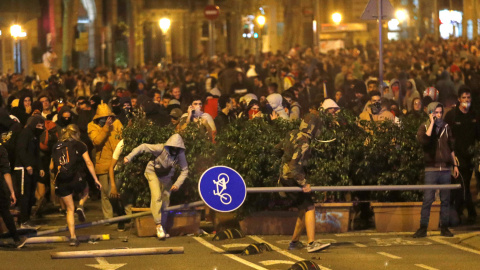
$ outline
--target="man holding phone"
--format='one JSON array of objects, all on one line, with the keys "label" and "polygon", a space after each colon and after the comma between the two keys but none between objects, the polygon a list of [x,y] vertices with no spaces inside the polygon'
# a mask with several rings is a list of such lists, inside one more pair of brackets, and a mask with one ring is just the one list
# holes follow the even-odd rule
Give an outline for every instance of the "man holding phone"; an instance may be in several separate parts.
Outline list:
[{"label": "man holding phone", "polygon": [[92,121],[88,125],[88,135],[94,146],[96,151],[95,164],[95,172],[102,186],[101,191],[102,210],[105,218],[113,218],[113,210],[109,198],[109,190],[110,188],[108,174],[110,165],[114,150],[119,142],[122,132],[123,126],[119,120],[114,118],[115,116],[110,109],[107,104],[102,102],[98,107],[95,115]]},{"label": "man holding phone", "polygon": [[[420,126],[417,133],[417,138],[422,146],[424,152],[425,172],[425,185],[446,184],[450,184],[451,180],[451,169],[453,165],[453,174],[456,179],[459,175],[458,164],[455,156],[453,135],[449,125],[442,119],[444,108],[442,104],[438,102],[433,102],[428,105],[427,110],[429,113],[429,120]],[[426,237],[430,214],[430,208],[435,199],[435,190],[425,190],[421,213],[420,227],[413,236],[415,238]],[[449,220],[450,190],[441,190],[440,193],[441,206],[440,211],[441,235],[448,237],[453,237],[453,234],[448,230]]]}]

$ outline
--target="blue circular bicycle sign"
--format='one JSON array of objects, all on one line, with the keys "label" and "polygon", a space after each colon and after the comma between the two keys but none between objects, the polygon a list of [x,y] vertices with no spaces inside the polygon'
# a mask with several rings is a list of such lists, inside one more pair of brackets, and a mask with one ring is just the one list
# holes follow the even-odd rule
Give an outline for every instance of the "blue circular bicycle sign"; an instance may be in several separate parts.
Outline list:
[{"label": "blue circular bicycle sign", "polygon": [[231,168],[224,166],[216,166],[210,168],[204,172],[200,179],[198,186],[200,195],[203,201],[211,208],[220,212],[230,212],[239,208],[243,203],[246,197],[246,186],[244,181],[240,174]]}]

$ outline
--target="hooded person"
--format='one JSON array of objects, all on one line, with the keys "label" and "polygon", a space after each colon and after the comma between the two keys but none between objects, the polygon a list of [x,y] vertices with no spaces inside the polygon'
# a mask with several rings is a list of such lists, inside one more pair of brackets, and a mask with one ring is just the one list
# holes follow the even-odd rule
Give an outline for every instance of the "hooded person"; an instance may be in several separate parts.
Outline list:
[{"label": "hooded person", "polygon": [[305,167],[308,162],[310,154],[310,142],[317,134],[321,124],[320,118],[313,114],[306,114],[303,119],[298,129],[290,132],[285,139],[275,147],[283,152],[281,161],[279,182],[282,186],[291,187],[301,187],[304,192],[291,192],[287,193],[288,198],[292,201],[292,206],[298,208],[299,212],[294,232],[288,250],[303,248],[303,244],[299,241],[303,231],[303,227],[306,227],[308,241],[307,252],[316,252],[329,247],[331,244],[321,244],[315,241],[315,206],[312,197],[311,188],[306,178]]},{"label": "hooded person", "polygon": [[330,113],[328,114],[335,115],[340,109],[336,102],[331,99],[324,99],[326,100],[322,103],[321,108],[325,113]]},{"label": "hooded person", "polygon": [[[149,153],[154,155],[155,159],[148,162],[144,175],[148,181],[151,195],[151,202],[150,207],[156,226],[157,239],[165,239],[167,235],[161,224],[165,225],[166,220],[166,216],[162,216],[162,210],[169,206],[170,198],[170,193],[179,189],[188,175],[188,164],[185,155],[185,146],[182,137],[178,134],[174,134],[163,144],[142,144],[134,149],[124,159],[124,164],[133,160],[135,156],[144,153]],[[179,166],[181,170],[180,174],[174,183],[171,182],[175,172],[175,165]]]},{"label": "hooded person", "polygon": [[57,115],[56,126],[57,124],[57,133],[59,137],[62,135],[62,129],[66,127],[71,124],[76,124],[74,120],[74,114],[69,106],[63,106]]},{"label": "hooded person", "polygon": [[11,109],[11,113],[19,119],[21,124],[25,125],[28,119],[32,113],[31,102],[32,104],[32,96],[30,95],[24,95],[19,99],[18,106]]},{"label": "hooded person", "polygon": [[29,118],[25,127],[20,133],[18,137],[15,150],[16,156],[15,156],[14,179],[17,195],[16,197],[20,199],[20,216],[18,220],[21,227],[26,229],[35,228],[29,223],[32,207],[35,201],[35,196],[36,182],[39,177],[43,177],[45,173],[41,166],[40,157],[39,139],[45,128],[45,121],[41,116],[36,115]]},{"label": "hooded person", "polygon": [[412,105],[415,98],[420,98],[420,94],[417,90],[415,80],[413,79],[409,79],[406,84],[406,92],[405,97],[403,100],[403,109],[405,109],[409,112],[414,109]]},{"label": "hooded person", "polygon": [[266,98],[268,103],[266,108],[270,107],[273,112],[271,113],[275,112],[278,116],[278,117],[286,120],[290,120],[288,115],[283,106],[282,105],[283,98],[280,94],[277,93],[271,94]]},{"label": "hooded person", "polygon": [[[421,146],[424,153],[425,179],[425,185],[451,184],[452,166],[453,166],[453,175],[456,179],[459,175],[458,162],[454,150],[454,140],[452,131],[449,125],[443,120],[444,106],[438,102],[433,102],[428,105],[427,110],[430,118],[425,123],[420,125],[417,132],[417,139]],[[415,238],[426,237],[430,214],[430,208],[435,199],[435,190],[425,190],[420,219],[420,227],[413,236]],[[452,237],[454,235],[448,230],[450,215],[450,190],[440,190],[440,224],[442,236]]]},{"label": "hooded person", "polygon": [[23,127],[20,123],[12,119],[9,114],[8,111],[3,108],[0,108],[0,128],[1,142],[7,151],[9,162],[10,160],[10,165],[13,169],[15,157],[15,150],[17,139]]},{"label": "hooded person", "polygon": [[105,218],[113,218],[113,211],[108,197],[109,191],[109,184],[108,173],[113,153],[118,143],[121,139],[121,137],[123,126],[119,120],[115,118],[115,116],[108,106],[108,105],[102,102],[97,108],[96,113],[92,120],[88,125],[88,135],[96,151],[95,162],[95,172],[102,186],[101,192],[102,210]]}]

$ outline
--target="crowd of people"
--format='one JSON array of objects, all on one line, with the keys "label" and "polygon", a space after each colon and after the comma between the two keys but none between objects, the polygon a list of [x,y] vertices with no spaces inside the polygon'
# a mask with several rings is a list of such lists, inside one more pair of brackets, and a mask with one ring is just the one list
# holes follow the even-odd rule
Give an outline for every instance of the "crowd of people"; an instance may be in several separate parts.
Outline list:
[{"label": "crowd of people", "polygon": [[[296,120],[312,114],[327,113],[334,114],[340,110],[349,110],[365,121],[390,121],[401,122],[403,117],[410,115],[427,120],[431,112],[427,111],[428,105],[434,101],[443,104],[445,120],[452,128],[454,137],[462,138],[455,145],[459,169],[469,195],[469,183],[476,165],[472,161],[473,154],[465,150],[474,144],[479,137],[477,108],[480,103],[480,40],[451,39],[438,41],[428,36],[420,40],[386,42],[384,50],[384,81],[378,82],[378,47],[374,43],[320,53],[317,48],[303,48],[297,45],[288,52],[266,53],[256,57],[247,51],[243,56],[230,56],[223,54],[212,57],[200,56],[192,62],[179,62],[165,66],[149,64],[133,68],[97,68],[89,70],[51,70],[52,74],[47,80],[41,80],[34,74],[7,73],[0,77],[0,93],[3,100],[0,112],[0,131],[2,135],[1,160],[10,161],[9,170],[1,164],[11,195],[1,198],[2,215],[8,215],[3,209],[10,207],[10,201],[20,210],[19,228],[35,228],[30,219],[41,216],[51,182],[55,181],[55,193],[61,197],[70,225],[75,211],[81,220],[85,218],[83,207],[88,186],[94,195],[94,186],[99,187],[103,213],[105,218],[127,211],[128,200],[118,203],[121,184],[114,178],[117,161],[130,161],[119,157],[128,155],[122,152],[121,130],[128,125],[133,113],[140,109],[153,124],[161,126],[174,125],[179,133],[192,121],[201,125],[212,140],[237,118],[247,120],[256,118]],[[465,205],[468,210],[468,221],[473,222],[476,216],[472,195],[456,199],[455,206],[460,215]],[[60,177],[66,169],[75,171],[75,183],[66,183],[66,177]],[[74,209],[72,200],[67,198],[75,192],[82,194],[79,206]],[[67,157],[78,156],[71,162],[65,160],[65,152]],[[177,189],[176,185],[169,185],[167,189]],[[118,223],[119,230],[124,229],[124,224]],[[69,145],[71,140],[82,142]]]}]

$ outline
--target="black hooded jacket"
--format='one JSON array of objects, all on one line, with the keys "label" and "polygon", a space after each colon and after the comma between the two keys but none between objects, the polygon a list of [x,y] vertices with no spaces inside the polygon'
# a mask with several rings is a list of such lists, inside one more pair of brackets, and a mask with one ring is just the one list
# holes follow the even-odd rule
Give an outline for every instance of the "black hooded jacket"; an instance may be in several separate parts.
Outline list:
[{"label": "black hooded jacket", "polygon": [[16,153],[15,163],[15,167],[22,167],[26,168],[30,166],[35,169],[38,169],[40,164],[39,149],[39,140],[36,134],[36,125],[42,123],[44,124],[44,119],[40,116],[33,116],[28,119],[27,124],[24,129],[20,133],[16,145],[15,153]]},{"label": "black hooded jacket", "polygon": [[14,165],[15,155],[15,150],[17,139],[22,129],[22,125],[10,118],[9,114],[4,108],[0,108],[0,134],[2,138],[1,142],[7,151],[9,160],[12,167]]}]

